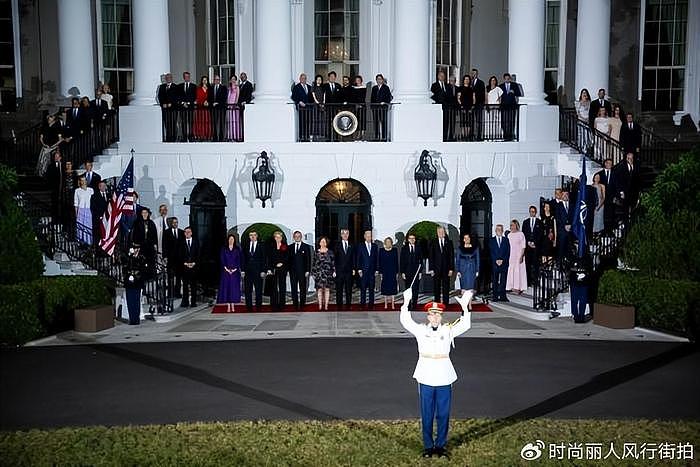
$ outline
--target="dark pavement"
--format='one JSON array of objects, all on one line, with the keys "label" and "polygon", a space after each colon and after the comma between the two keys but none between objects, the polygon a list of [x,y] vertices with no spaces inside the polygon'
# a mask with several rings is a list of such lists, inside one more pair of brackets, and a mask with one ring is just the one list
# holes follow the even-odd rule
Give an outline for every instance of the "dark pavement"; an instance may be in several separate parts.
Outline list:
[{"label": "dark pavement", "polygon": [[[89,425],[114,425],[248,419],[409,419],[418,417],[417,388],[411,376],[417,357],[415,339],[332,338],[318,339],[166,343],[28,348],[0,351],[0,429]],[[528,418],[544,416],[558,418],[651,418],[700,420],[700,353],[688,344],[555,340],[459,338],[451,355],[460,379],[454,384],[453,417]]]}]

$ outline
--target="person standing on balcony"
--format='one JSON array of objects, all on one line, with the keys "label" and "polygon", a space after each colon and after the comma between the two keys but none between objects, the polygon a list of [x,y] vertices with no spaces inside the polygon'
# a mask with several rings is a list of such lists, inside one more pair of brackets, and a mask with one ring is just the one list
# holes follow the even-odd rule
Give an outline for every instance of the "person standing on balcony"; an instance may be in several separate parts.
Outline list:
[{"label": "person standing on balcony", "polygon": [[177,115],[175,112],[175,107],[178,97],[178,91],[176,86],[172,81],[172,73],[165,73],[165,82],[158,87],[157,100],[161,108],[162,116],[164,137],[166,142],[172,142],[176,141],[177,131]]},{"label": "person standing on balcony", "polygon": [[197,92],[197,86],[191,82],[191,76],[189,72],[183,72],[183,82],[179,87],[178,100],[181,111],[180,113],[181,131],[182,131],[181,140],[185,142],[194,140],[192,124],[194,117],[194,111]]},{"label": "person standing on balcony", "polygon": [[471,81],[471,76],[467,74],[462,77],[462,85],[459,89],[458,94],[458,100],[460,111],[460,123],[462,134],[462,141],[466,141],[472,139],[473,119],[472,111],[476,100]]},{"label": "person standing on balcony", "polygon": [[90,201],[94,191],[88,185],[84,176],[80,176],[78,180],[78,187],[74,193],[74,203],[76,222],[76,236],[79,242],[85,245],[92,245],[92,216],[90,208]]},{"label": "person standing on balcony", "polygon": [[352,102],[352,87],[350,83],[350,76],[342,76],[341,96],[340,98],[342,103],[346,104]]},{"label": "person standing on balcony", "polygon": [[495,236],[491,238],[489,245],[492,267],[492,279],[493,301],[501,301],[505,302],[509,301],[506,296],[506,285],[509,266],[510,254],[510,244],[508,238],[503,235],[503,224],[498,224],[495,228]]},{"label": "person standing on balcony", "polygon": [[226,112],[228,91],[226,86],[221,83],[220,76],[215,75],[213,79],[214,83],[209,88],[208,100],[211,113],[213,140],[217,142],[225,141]]},{"label": "person standing on balcony", "polygon": [[512,141],[515,135],[514,134],[516,122],[516,117],[518,109],[518,97],[522,97],[522,93],[519,84],[511,81],[511,76],[508,72],[503,75],[504,82],[500,85],[502,92],[500,103],[501,117],[501,124],[503,131],[503,139],[506,141]]},{"label": "person standing on balcony", "polygon": [[446,235],[445,228],[441,225],[436,228],[437,237],[432,242],[429,248],[429,259],[428,270],[433,279],[434,298],[435,302],[439,302],[446,305],[449,303],[450,281],[453,274],[454,266],[454,251],[452,243]]},{"label": "person standing on balcony", "polygon": [[375,138],[380,141],[388,141],[387,124],[387,115],[389,110],[388,106],[393,99],[389,86],[386,85],[382,74],[377,74],[375,80],[377,84],[372,88],[371,95],[371,99],[374,124]]},{"label": "person standing on balcony", "polygon": [[327,74],[328,81],[324,85],[325,97],[326,103],[338,103],[343,101],[341,93],[341,86],[336,82],[337,76],[336,71],[332,71]]},{"label": "person standing on balcony", "polygon": [[589,114],[588,118],[589,124],[592,128],[595,128],[595,121],[599,114],[599,110],[603,107],[606,111],[606,115],[612,115],[612,108],[611,104],[605,97],[606,93],[605,89],[602,88],[598,90],[598,98],[591,102],[589,109]]},{"label": "person standing on balcony", "polygon": [[311,88],[307,83],[307,75],[303,73],[299,75],[299,81],[293,88],[291,98],[297,107],[299,128],[298,129],[298,137],[299,141],[309,141],[311,132],[310,123],[311,122],[308,104],[312,103],[313,99],[311,96]]},{"label": "person standing on balcony", "polygon": [[193,132],[195,141],[210,141],[212,137],[212,128],[210,110],[211,110],[210,101],[210,87],[207,75],[200,78],[200,84],[196,89],[194,124]]},{"label": "person standing on balcony", "polygon": [[526,243],[526,254],[525,258],[526,262],[527,280],[527,284],[530,285],[534,284],[538,266],[539,249],[542,241],[543,229],[542,221],[537,216],[537,208],[532,204],[529,208],[529,217],[522,222],[522,231],[525,237]]},{"label": "person standing on balcony", "polygon": [[477,68],[473,68],[471,74],[472,82],[472,86],[474,93],[474,102],[473,117],[474,137],[476,141],[483,141],[483,135],[484,105],[486,101],[486,89],[484,81],[479,78],[478,72]]},{"label": "person standing on balcony", "polygon": [[355,103],[355,110],[358,120],[358,125],[359,139],[363,139],[366,128],[366,108],[367,88],[364,83],[363,77],[360,75],[356,75],[354,79],[351,96],[351,102]]},{"label": "person standing on balcony", "polygon": [[640,163],[639,158],[642,141],[641,129],[638,124],[634,122],[633,114],[628,112],[625,117],[625,121],[620,131],[620,143],[625,154],[632,153],[635,157],[635,162]]},{"label": "person standing on balcony", "polygon": [[252,102],[254,98],[253,96],[255,85],[247,80],[247,74],[244,72],[240,72],[240,84],[239,86],[240,90],[240,94],[239,98],[238,103],[242,105],[247,104]]},{"label": "person standing on balcony", "polygon": [[437,80],[432,84],[430,89],[431,93],[431,98],[435,104],[439,104],[442,106],[443,116],[443,141],[449,141],[452,133],[449,130],[449,122],[451,119],[450,112],[451,114],[450,106],[448,102],[448,84],[445,79],[445,74],[443,71],[439,71],[437,75]]},{"label": "person standing on balcony", "polygon": [[226,140],[239,142],[243,140],[241,124],[241,110],[238,105],[240,101],[240,87],[238,84],[236,75],[232,75],[230,79],[227,93],[226,108]]},{"label": "person standing on balcony", "polygon": [[326,93],[322,75],[319,74],[315,76],[313,85],[311,89],[311,96],[315,110],[313,116],[313,128],[312,137],[317,141],[326,139],[327,118],[325,113]]},{"label": "person standing on balcony", "polygon": [[489,140],[497,140],[502,138],[501,117],[500,107],[503,90],[499,85],[496,76],[491,76],[486,89],[487,95],[487,105],[485,119],[485,137]]}]

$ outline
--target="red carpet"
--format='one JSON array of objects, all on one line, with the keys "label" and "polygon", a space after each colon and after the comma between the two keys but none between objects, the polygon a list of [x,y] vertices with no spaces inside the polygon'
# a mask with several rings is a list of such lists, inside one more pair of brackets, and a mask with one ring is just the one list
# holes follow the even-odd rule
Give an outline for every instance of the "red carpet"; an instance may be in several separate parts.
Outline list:
[{"label": "red carpet", "polygon": [[[224,304],[217,304],[212,308],[212,313],[216,314],[229,313],[273,313],[271,306],[267,304],[263,305],[260,310],[253,309],[249,312],[244,304],[236,304],[233,311],[230,311],[228,306]],[[384,309],[383,304],[375,304],[372,310],[368,310],[355,303],[349,307],[343,307],[343,310],[337,310],[334,304],[329,305],[329,312],[339,311],[346,312],[360,312],[364,311],[383,312],[393,312],[398,313],[400,308],[400,304],[396,304],[396,310]],[[476,304],[472,304],[472,312],[490,312],[492,311],[488,305],[480,303]],[[307,304],[299,311],[304,312],[323,312],[318,309],[318,304]],[[448,305],[447,312],[461,312],[461,308],[459,304],[453,303]],[[290,303],[283,308],[283,312],[297,312]]]}]

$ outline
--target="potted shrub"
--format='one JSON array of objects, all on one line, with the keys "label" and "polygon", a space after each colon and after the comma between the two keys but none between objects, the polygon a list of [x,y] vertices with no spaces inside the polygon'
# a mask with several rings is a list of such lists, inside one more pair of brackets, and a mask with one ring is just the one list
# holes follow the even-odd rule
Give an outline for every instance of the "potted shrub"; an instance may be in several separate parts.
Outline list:
[{"label": "potted shrub", "polygon": [[630,305],[628,295],[630,278],[625,273],[612,270],[605,272],[600,281],[597,300],[594,304],[593,311],[593,320],[594,324],[616,329],[627,329],[634,328],[635,324],[635,307]]}]

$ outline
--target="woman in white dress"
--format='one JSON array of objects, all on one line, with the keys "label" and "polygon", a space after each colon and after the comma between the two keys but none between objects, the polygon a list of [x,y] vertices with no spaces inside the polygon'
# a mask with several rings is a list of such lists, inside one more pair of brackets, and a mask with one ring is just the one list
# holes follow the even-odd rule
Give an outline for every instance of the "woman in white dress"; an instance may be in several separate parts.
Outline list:
[{"label": "woman in white dress", "polygon": [[608,122],[610,126],[610,135],[612,139],[619,142],[620,137],[620,133],[622,125],[622,116],[621,109],[619,105],[614,105],[612,113],[614,114],[610,117]]},{"label": "woman in white dress", "polygon": [[76,215],[76,238],[82,243],[88,245],[92,245],[92,218],[90,208],[90,200],[94,192],[92,188],[87,186],[87,182],[84,176],[81,176],[78,181],[79,185],[74,194],[74,204]]},{"label": "woman in white dress", "polygon": [[498,85],[498,81],[496,76],[491,76],[486,90],[487,94],[487,105],[485,119],[485,135],[487,140],[502,139],[502,130],[500,120],[500,107],[499,107],[503,91]]},{"label": "woman in white dress", "polygon": [[579,99],[575,103],[576,111],[579,119],[588,123],[591,100],[589,92],[586,88],[583,88],[580,93]]},{"label": "woman in white dress", "polygon": [[597,203],[594,214],[593,227],[593,232],[596,233],[602,231],[604,228],[604,215],[605,189],[605,185],[600,183],[600,177],[599,173],[595,173],[593,177],[592,186],[596,189],[597,199]]},{"label": "woman in white dress", "polygon": [[107,102],[109,112],[110,111],[112,111],[114,107],[113,96],[111,93],[111,89],[109,85],[110,84],[104,84],[103,87],[102,92],[103,92],[100,98],[106,102]]},{"label": "woman in white dress", "polygon": [[[601,107],[599,110],[597,118],[594,121],[594,128],[599,132],[607,136],[610,136],[611,130],[610,120],[607,116],[607,112],[605,108]],[[596,143],[595,146],[595,154],[601,161],[609,156],[607,145],[607,141],[603,138],[598,134],[594,135]]]}]

